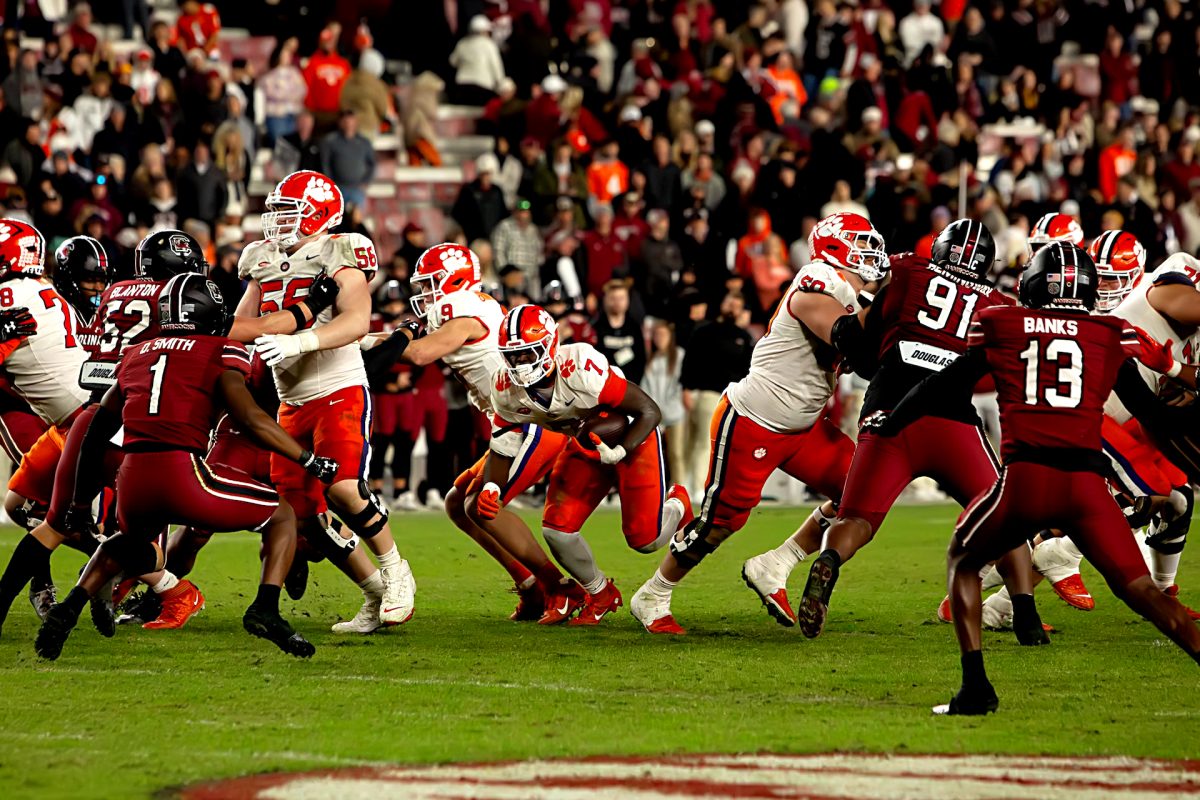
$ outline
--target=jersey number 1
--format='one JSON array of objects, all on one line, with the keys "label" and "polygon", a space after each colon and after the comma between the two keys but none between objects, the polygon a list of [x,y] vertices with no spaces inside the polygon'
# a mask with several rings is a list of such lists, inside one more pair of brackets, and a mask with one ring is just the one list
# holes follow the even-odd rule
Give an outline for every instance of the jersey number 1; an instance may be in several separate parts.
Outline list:
[{"label": "jersey number 1", "polygon": [[[1078,343],[1071,339],[1058,338],[1050,341],[1046,346],[1043,359],[1040,352],[1040,342],[1033,339],[1019,357],[1026,363],[1025,382],[1025,402],[1029,405],[1037,405],[1041,399],[1054,408],[1077,408],[1082,400],[1082,383],[1083,353]],[[1043,386],[1040,377],[1040,369],[1043,363],[1056,369],[1055,381]]]},{"label": "jersey number 1", "polygon": [[149,415],[157,415],[159,412],[162,389],[168,357],[165,353],[158,358],[150,368],[152,375],[151,391],[150,396],[148,410]]}]

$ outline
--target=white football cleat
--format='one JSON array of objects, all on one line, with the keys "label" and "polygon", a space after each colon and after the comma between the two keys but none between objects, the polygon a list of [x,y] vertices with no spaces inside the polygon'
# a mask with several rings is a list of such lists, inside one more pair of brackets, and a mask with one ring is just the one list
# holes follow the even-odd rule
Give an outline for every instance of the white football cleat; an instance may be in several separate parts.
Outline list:
[{"label": "white football cleat", "polygon": [[380,573],[385,585],[382,602],[379,608],[379,620],[382,625],[390,626],[403,624],[413,617],[415,606],[415,583],[409,564],[404,558],[398,566],[380,569]]},{"label": "white football cleat", "polygon": [[788,599],[786,585],[789,571],[773,552],[769,551],[744,561],[742,572],[742,578],[746,585],[758,594],[769,614],[780,624],[786,627],[793,627],[796,623],[796,618]]},{"label": "white football cleat", "polygon": [[398,511],[424,511],[425,507],[421,504],[414,491],[409,490],[396,497],[392,502],[392,508]]},{"label": "white football cleat", "polygon": [[437,509],[444,506],[444,497],[438,489],[434,488],[429,488],[425,495],[425,507],[428,509]]},{"label": "white football cleat", "polygon": [[658,596],[649,591],[647,582],[641,586],[631,599],[629,607],[632,614],[644,627],[649,633],[682,635],[686,631],[674,620],[670,607],[671,598]]},{"label": "white football cleat", "polygon": [[381,627],[380,616],[380,598],[367,598],[353,619],[337,623],[332,626],[332,631],[336,633],[349,634],[369,634]]}]

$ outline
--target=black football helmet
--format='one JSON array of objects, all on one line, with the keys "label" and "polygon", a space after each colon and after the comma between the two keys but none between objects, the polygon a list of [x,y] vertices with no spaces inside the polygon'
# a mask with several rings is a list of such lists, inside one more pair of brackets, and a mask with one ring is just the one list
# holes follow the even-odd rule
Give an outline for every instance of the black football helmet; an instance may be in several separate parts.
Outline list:
[{"label": "black football helmet", "polygon": [[55,251],[51,277],[54,287],[78,312],[86,320],[93,316],[105,289],[113,280],[113,272],[109,265],[107,255],[101,243],[92,237],[81,235],[66,239]]},{"label": "black football helmet", "polygon": [[1087,252],[1068,242],[1053,242],[1040,248],[1026,266],[1020,278],[1019,297],[1021,304],[1029,308],[1074,309],[1094,310],[1097,298],[1098,276],[1094,262]]},{"label": "black football helmet", "polygon": [[224,303],[222,295],[217,285],[200,274],[184,273],[171,278],[160,294],[158,302],[158,319],[161,330],[172,335],[203,335],[226,336],[232,325],[232,318]]},{"label": "black football helmet", "polygon": [[952,222],[939,233],[932,246],[931,259],[937,266],[976,281],[987,281],[996,258],[996,245],[992,235],[986,226],[979,222],[968,219],[959,219]]},{"label": "black football helmet", "polygon": [[164,230],[148,235],[138,245],[134,254],[134,277],[138,279],[166,281],[177,275],[187,273],[206,273],[208,268],[200,245],[191,235],[179,230]]}]

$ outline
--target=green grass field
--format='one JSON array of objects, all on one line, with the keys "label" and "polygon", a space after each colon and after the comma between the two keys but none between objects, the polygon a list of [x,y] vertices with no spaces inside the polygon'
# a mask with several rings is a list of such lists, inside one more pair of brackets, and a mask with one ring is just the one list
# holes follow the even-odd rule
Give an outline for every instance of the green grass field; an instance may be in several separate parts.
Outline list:
[{"label": "green grass field", "polygon": [[[257,541],[249,535],[217,536],[192,575],[207,596],[207,609],[181,631],[156,633],[122,627],[113,641],[100,638],[85,617],[57,663],[40,663],[32,649],[37,620],[23,598],[14,606],[0,643],[0,797],[144,797],[166,787],[249,773],[356,765],[606,754],[857,751],[1118,754],[1179,758],[1200,754],[1200,701],[1193,663],[1110,595],[1094,571],[1084,570],[1099,605],[1091,614],[1071,610],[1045,590],[1038,591],[1042,616],[1060,630],[1050,648],[1020,649],[1009,634],[986,635],[990,673],[1003,702],[999,714],[982,720],[934,718],[928,712],[958,685],[957,653],[951,628],[936,621],[934,611],[943,594],[943,554],[956,508],[935,506],[896,509],[877,541],[844,569],[826,634],[812,642],[772,622],[738,576],[742,559],[780,541],[807,512],[764,509],[676,592],[673,611],[691,635],[665,639],[646,635],[626,610],[594,629],[545,628],[506,621],[514,603],[502,571],[441,516],[393,516],[395,533],[418,581],[417,614],[407,626],[363,638],[334,636],[328,625],[355,612],[361,596],[331,566],[315,565],[308,595],[284,611],[319,650],[311,661],[298,661],[243,633],[239,620],[257,585]],[[614,512],[602,512],[585,529],[601,564],[629,598],[659,561],[625,548]],[[70,584],[81,558],[64,550],[53,561],[61,593]],[[1200,603],[1200,572],[1185,559],[1183,599]],[[11,528],[0,535],[0,558],[6,563],[18,536]],[[803,565],[792,578],[796,595],[807,572]]]}]

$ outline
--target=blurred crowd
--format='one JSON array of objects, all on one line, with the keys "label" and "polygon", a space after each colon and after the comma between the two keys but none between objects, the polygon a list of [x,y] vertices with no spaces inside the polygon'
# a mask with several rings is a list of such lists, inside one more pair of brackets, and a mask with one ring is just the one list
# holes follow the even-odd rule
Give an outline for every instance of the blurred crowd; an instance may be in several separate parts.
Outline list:
[{"label": "blurred crowd", "polygon": [[[807,235],[817,218],[846,209],[869,216],[894,251],[926,252],[940,228],[959,215],[985,221],[999,243],[998,279],[1019,268],[1031,222],[1051,210],[1074,216],[1089,238],[1117,227],[1138,235],[1154,264],[1171,251],[1200,251],[1200,30],[1195,4],[1173,0],[469,0],[297,4],[296,36],[278,36],[279,18],[258,28],[247,6],[182,0],[173,21],[156,18],[143,0],[106,4],[136,46],[121,51],[96,33],[92,7],[56,0],[21,0],[18,19],[5,18],[6,57],[0,60],[0,203],[5,214],[32,219],[52,242],[81,231],[103,240],[119,266],[146,231],[179,226],[200,239],[230,303],[241,294],[235,263],[261,201],[248,193],[256,152],[268,147],[277,172],[314,167],[336,179],[352,208],[345,226],[371,234],[369,188],[379,173],[374,143],[383,132],[398,136],[400,161],[414,167],[449,163],[436,129],[440,105],[477,107],[476,132],[493,137],[494,147],[464,166],[467,179],[448,213],[446,237],[470,244],[484,263],[488,288],[507,304],[542,301],[560,318],[565,340],[591,340],[663,407],[673,470],[691,487],[704,483],[688,466],[703,463],[710,409],[724,386],[745,373],[753,345],[795,271],[808,260]],[[423,374],[375,376],[380,391],[436,394],[444,406],[407,415],[421,424],[395,434],[400,462],[421,430],[435,444],[477,427],[456,425],[453,415],[467,406],[451,383]],[[380,325],[406,312],[407,274],[429,235],[412,221],[377,279]],[[277,36],[266,70],[221,55],[222,17],[233,15],[255,35]],[[423,488],[445,492],[454,465],[480,444],[471,436],[439,452]],[[395,462],[396,492],[407,493],[407,472]]]}]

